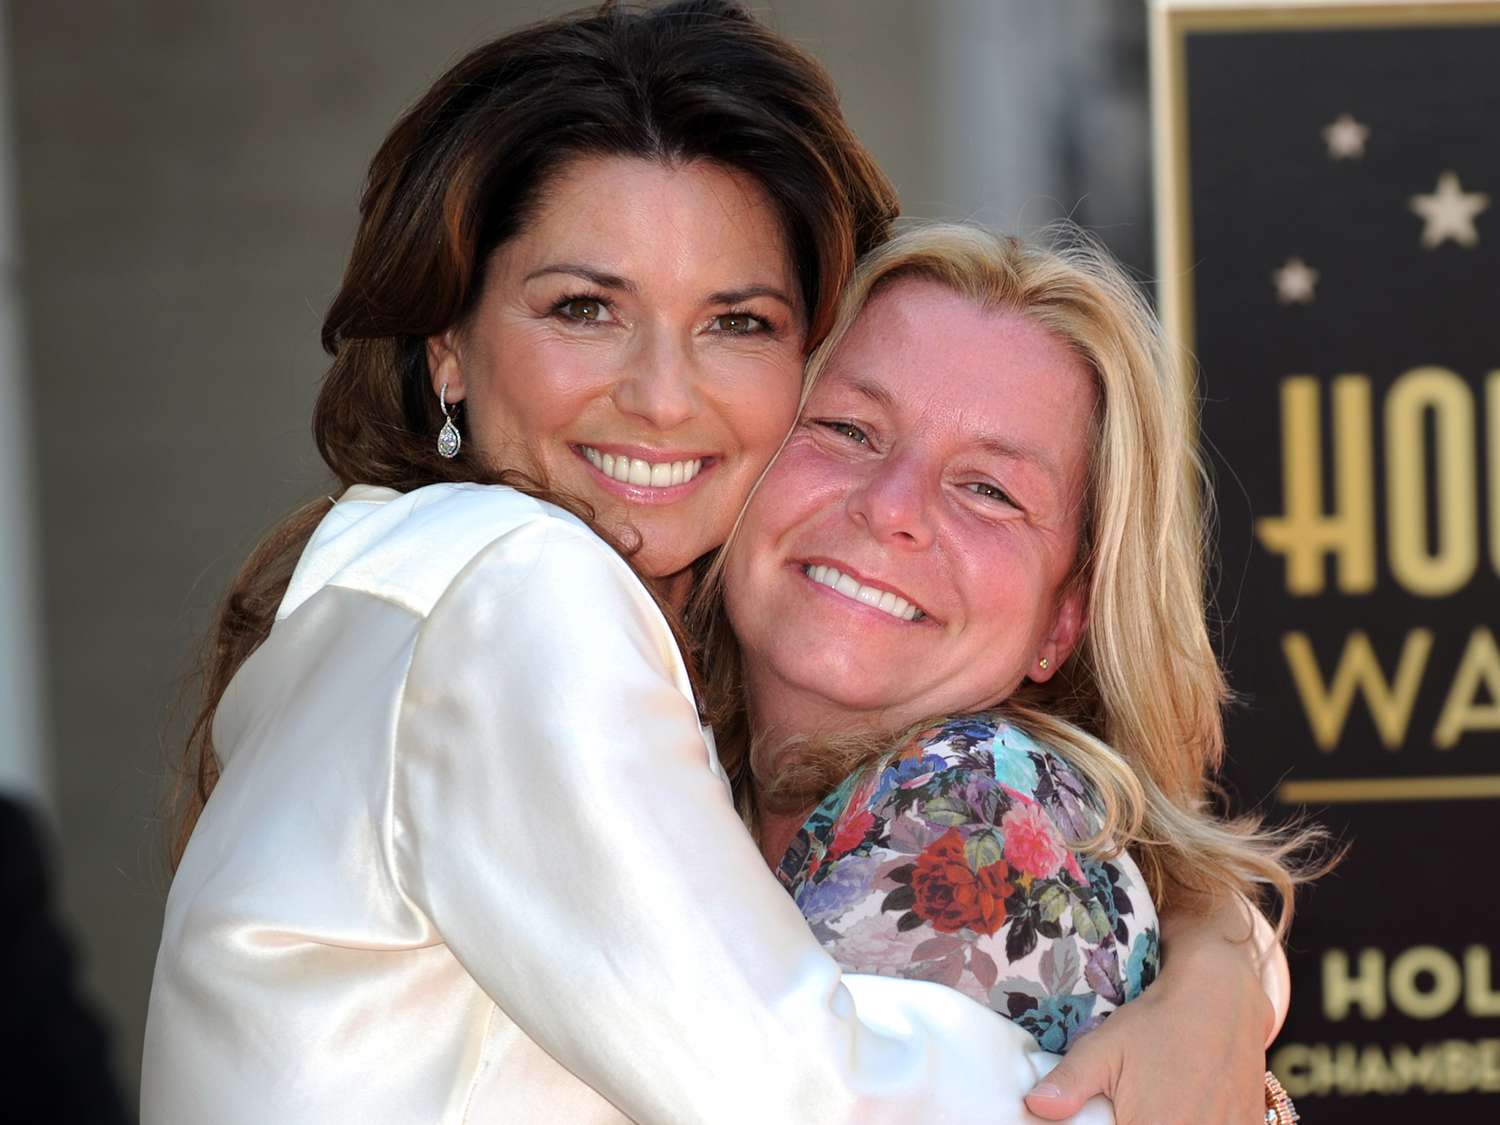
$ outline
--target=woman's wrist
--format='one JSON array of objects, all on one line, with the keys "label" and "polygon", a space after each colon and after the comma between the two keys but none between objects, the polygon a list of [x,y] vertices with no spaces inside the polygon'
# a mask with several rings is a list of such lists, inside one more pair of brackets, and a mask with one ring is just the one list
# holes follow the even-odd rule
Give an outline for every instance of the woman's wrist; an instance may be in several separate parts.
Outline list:
[{"label": "woman's wrist", "polygon": [[1243,897],[1237,894],[1205,912],[1174,910],[1163,916],[1163,971],[1159,984],[1174,992],[1180,987],[1201,995],[1206,991],[1221,995],[1226,1001],[1241,996],[1240,1003],[1255,1003],[1257,993],[1265,999],[1256,1006],[1263,1012],[1264,1042],[1269,1047],[1285,1020],[1290,1000],[1290,977],[1284,953],[1268,920]]}]

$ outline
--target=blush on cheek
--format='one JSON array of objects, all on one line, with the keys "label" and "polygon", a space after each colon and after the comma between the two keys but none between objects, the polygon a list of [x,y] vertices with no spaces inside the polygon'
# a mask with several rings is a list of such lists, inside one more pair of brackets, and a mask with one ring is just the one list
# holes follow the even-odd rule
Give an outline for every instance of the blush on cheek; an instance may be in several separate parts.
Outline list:
[{"label": "blush on cheek", "polygon": [[847,467],[830,458],[800,430],[795,432],[785,448],[772,464],[751,505],[751,513],[775,536],[794,529],[808,530],[815,517],[820,523],[841,511],[856,482]]}]

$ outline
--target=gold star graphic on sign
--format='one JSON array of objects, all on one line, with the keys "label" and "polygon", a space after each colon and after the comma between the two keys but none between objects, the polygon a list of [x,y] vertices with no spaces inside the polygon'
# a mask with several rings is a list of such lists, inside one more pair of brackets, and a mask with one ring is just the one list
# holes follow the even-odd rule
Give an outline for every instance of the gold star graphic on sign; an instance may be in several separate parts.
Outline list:
[{"label": "gold star graphic on sign", "polygon": [[1329,158],[1334,159],[1358,159],[1364,157],[1365,145],[1370,133],[1370,128],[1357,121],[1352,115],[1344,113],[1321,131],[1327,145]]},{"label": "gold star graphic on sign", "polygon": [[1271,276],[1277,291],[1278,300],[1283,304],[1311,304],[1315,297],[1315,287],[1319,278],[1319,272],[1311,268],[1299,257],[1292,257],[1280,268],[1272,272]]},{"label": "gold star graphic on sign", "polygon": [[1465,248],[1472,248],[1478,244],[1479,238],[1474,219],[1489,207],[1490,197],[1486,194],[1477,192],[1463,193],[1458,175],[1450,170],[1440,173],[1434,193],[1413,195],[1410,199],[1410,209],[1423,218],[1425,224],[1420,243],[1424,248],[1432,249],[1451,238]]}]

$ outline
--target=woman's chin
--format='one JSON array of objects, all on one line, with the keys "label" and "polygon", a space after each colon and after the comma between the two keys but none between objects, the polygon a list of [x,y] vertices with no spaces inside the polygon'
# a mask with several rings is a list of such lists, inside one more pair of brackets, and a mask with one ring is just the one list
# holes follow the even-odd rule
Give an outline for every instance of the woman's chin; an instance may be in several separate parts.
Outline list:
[{"label": "woman's chin", "polygon": [[848,659],[845,653],[844,658],[827,657],[804,664],[785,680],[798,683],[804,695],[819,701],[832,716],[844,716],[847,721],[863,728],[873,723],[903,725],[900,717],[912,710],[911,701],[905,699],[911,678],[890,667],[872,667],[868,662]]},{"label": "woman's chin", "polygon": [[613,536],[637,573],[655,583],[669,582],[682,575],[702,556],[720,546],[724,536],[706,535],[702,520],[695,520],[687,513],[672,513],[629,511],[622,513],[618,510],[601,513],[600,526]]}]

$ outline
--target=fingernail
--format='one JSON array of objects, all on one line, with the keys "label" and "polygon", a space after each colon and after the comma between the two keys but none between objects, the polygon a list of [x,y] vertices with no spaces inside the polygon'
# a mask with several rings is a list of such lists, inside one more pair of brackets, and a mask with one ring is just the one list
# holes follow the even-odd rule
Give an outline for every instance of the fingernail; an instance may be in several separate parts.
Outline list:
[{"label": "fingernail", "polygon": [[1041,1083],[1032,1088],[1028,1095],[1030,1097],[1036,1097],[1048,1099],[1062,1097],[1062,1091],[1056,1085],[1049,1083]]}]

